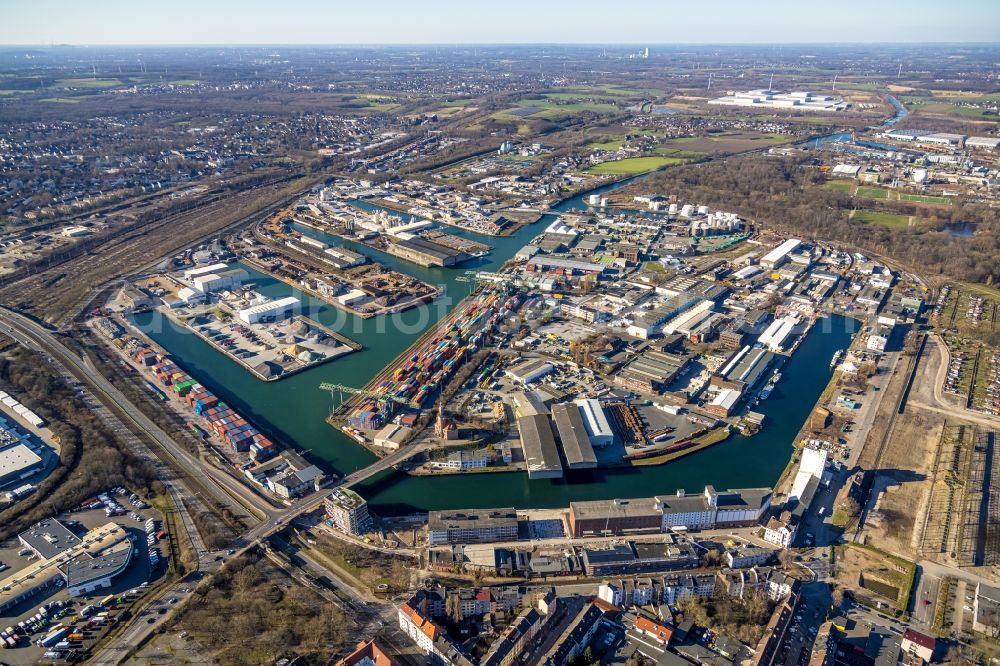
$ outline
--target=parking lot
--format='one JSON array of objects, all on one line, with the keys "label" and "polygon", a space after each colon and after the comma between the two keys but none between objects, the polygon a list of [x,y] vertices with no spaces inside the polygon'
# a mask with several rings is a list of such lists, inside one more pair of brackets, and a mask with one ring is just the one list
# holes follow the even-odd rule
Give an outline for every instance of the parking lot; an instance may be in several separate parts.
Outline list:
[{"label": "parking lot", "polygon": [[[77,509],[54,517],[79,538],[89,531],[112,522],[124,529],[132,546],[132,556],[125,570],[113,577],[110,586],[71,598],[62,577],[54,584],[7,610],[0,617],[0,637],[6,648],[0,655],[0,661],[12,664],[29,664],[67,660],[91,646],[107,632],[151,586],[167,572],[159,541],[170,537],[162,532],[162,521],[158,513],[137,497],[131,503],[129,490],[100,494],[101,499],[95,498]],[[16,537],[0,544],[0,561],[7,567],[0,574],[4,579],[39,563],[39,558]]]}]

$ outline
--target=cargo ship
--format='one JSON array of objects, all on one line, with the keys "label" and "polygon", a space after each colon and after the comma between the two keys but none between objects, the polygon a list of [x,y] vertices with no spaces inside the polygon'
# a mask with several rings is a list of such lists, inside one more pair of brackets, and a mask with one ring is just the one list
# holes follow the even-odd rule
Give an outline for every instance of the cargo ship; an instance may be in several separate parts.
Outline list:
[{"label": "cargo ship", "polygon": [[837,365],[843,357],[845,351],[841,349],[835,352],[832,358],[829,366],[831,370],[837,366]]}]

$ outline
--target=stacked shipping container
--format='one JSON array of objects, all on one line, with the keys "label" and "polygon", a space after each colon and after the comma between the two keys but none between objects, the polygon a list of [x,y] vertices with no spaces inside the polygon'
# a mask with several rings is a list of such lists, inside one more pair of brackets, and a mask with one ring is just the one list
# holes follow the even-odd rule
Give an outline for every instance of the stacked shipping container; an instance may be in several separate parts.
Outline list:
[{"label": "stacked shipping container", "polygon": [[240,415],[173,363],[169,358],[154,352],[147,347],[136,352],[135,359],[139,364],[151,372],[162,386],[170,388],[179,397],[183,397],[186,404],[195,414],[208,422],[209,430],[215,433],[235,450],[241,452],[249,452],[256,461],[265,460],[277,452],[274,443],[258,431]]},{"label": "stacked shipping container", "polygon": [[[445,319],[435,334],[426,339],[423,345],[397,367],[388,378],[379,383],[373,391],[379,394],[390,395],[420,408],[424,406],[432,394],[451,378],[467,357],[479,349],[486,335],[492,332],[496,324],[517,311],[522,302],[520,294],[509,295],[510,287],[502,283],[486,287],[474,301]],[[346,420],[353,427],[374,430],[383,427],[396,411],[398,403],[388,399],[366,398],[349,413]]]}]

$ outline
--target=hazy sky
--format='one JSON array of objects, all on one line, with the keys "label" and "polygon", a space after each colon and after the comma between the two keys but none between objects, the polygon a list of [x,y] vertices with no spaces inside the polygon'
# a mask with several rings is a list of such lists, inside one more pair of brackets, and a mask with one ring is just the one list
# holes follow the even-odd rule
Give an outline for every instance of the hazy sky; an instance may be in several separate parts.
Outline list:
[{"label": "hazy sky", "polygon": [[0,0],[0,44],[249,44],[520,43],[586,43],[659,44],[680,43],[998,41],[1000,33],[1000,0],[778,0],[269,0]]}]

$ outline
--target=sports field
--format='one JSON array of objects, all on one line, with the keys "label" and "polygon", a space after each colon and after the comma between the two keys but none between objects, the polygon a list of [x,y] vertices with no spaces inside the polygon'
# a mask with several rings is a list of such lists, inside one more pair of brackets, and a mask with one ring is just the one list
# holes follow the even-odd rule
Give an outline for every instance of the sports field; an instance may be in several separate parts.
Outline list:
[{"label": "sports field", "polygon": [[855,192],[855,196],[859,197],[884,200],[889,198],[889,192],[887,189],[867,186],[859,186]]},{"label": "sports field", "polygon": [[949,205],[953,202],[947,197],[928,195],[900,194],[900,200],[912,202],[934,204]]}]

